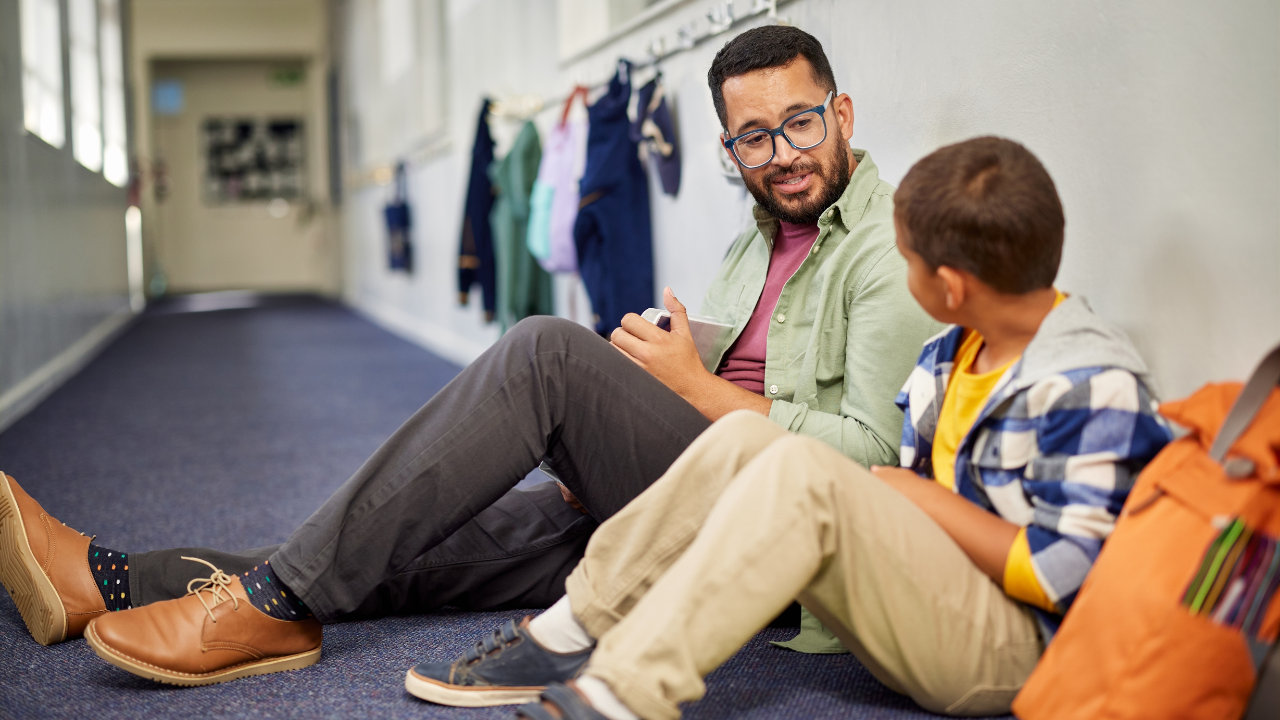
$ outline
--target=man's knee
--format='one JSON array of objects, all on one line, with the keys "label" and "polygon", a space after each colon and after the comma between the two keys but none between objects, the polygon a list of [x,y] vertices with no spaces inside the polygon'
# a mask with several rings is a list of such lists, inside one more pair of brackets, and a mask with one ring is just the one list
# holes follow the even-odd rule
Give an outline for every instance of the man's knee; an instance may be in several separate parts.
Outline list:
[{"label": "man's knee", "polygon": [[557,340],[566,340],[577,337],[597,337],[594,332],[572,321],[555,316],[537,315],[523,319],[511,328],[502,338],[502,342],[521,344],[545,345],[549,343],[555,344]]}]

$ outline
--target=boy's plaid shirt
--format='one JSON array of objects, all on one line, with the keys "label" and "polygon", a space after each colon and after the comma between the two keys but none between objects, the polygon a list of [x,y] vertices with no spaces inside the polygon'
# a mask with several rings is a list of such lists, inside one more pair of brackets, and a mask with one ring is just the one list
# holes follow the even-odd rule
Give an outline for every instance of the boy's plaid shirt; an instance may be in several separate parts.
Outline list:
[{"label": "boy's plaid shirt", "polygon": [[[1141,380],[1130,371],[1107,366],[1087,367],[1039,375],[1025,372],[1020,358],[1001,378],[958,451],[955,467],[955,492],[1014,524],[1026,527],[1035,577],[1061,614],[1069,607],[1113,526],[1139,471],[1172,437],[1166,422],[1157,414],[1157,403]],[[952,326],[926,343],[918,362],[895,401],[905,412],[900,464],[927,478],[933,478],[932,443],[954,358],[964,338],[965,328]],[[1060,619],[1038,612],[1052,633]]]}]

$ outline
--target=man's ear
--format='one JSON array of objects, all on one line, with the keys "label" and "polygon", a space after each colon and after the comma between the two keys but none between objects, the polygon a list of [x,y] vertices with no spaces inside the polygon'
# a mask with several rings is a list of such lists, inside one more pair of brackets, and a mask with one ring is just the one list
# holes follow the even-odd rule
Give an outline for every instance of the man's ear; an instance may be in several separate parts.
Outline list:
[{"label": "man's ear", "polygon": [[854,124],[854,111],[851,99],[849,95],[842,93],[832,100],[832,108],[835,112],[843,141],[848,142],[852,137],[852,132]]},{"label": "man's ear", "polygon": [[967,284],[965,274],[947,266],[939,266],[936,271],[937,276],[942,284],[946,308],[951,312],[957,312],[964,303],[967,296]]}]

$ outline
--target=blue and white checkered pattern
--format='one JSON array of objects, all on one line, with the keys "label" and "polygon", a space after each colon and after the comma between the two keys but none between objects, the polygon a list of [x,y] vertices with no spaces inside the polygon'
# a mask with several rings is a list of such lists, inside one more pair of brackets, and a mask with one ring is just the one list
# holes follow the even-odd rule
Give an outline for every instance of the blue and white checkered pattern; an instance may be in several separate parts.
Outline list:
[{"label": "blue and white checkered pattern", "polygon": [[[1042,589],[1062,613],[1069,607],[1111,530],[1140,469],[1173,437],[1166,423],[1157,413],[1157,403],[1141,380],[1130,371],[1106,366],[1080,368],[1023,380],[1021,359],[1004,374],[957,452],[955,492],[1014,524],[1026,527],[1034,572]],[[932,479],[932,443],[954,358],[964,339],[963,327],[952,327],[928,341],[896,402],[905,412],[900,464]],[[1058,619],[1041,617],[1055,627]]]}]

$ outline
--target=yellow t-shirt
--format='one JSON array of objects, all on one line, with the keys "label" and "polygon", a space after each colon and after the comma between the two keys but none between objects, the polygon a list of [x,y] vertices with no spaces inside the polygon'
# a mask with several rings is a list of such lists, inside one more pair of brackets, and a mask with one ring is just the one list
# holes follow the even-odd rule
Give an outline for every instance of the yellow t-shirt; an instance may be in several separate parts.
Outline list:
[{"label": "yellow t-shirt", "polygon": [[[985,373],[970,372],[984,341],[984,336],[970,329],[956,355],[940,412],[933,442],[932,455],[934,479],[948,489],[955,490],[955,464],[959,446],[967,435],[1002,376],[1018,358]],[[1012,597],[1050,611],[1056,611],[1054,604],[1045,593],[1035,576],[1025,528],[1021,528],[1007,558],[1004,579],[1004,590]],[[1054,308],[1067,297],[1059,290]]]}]

